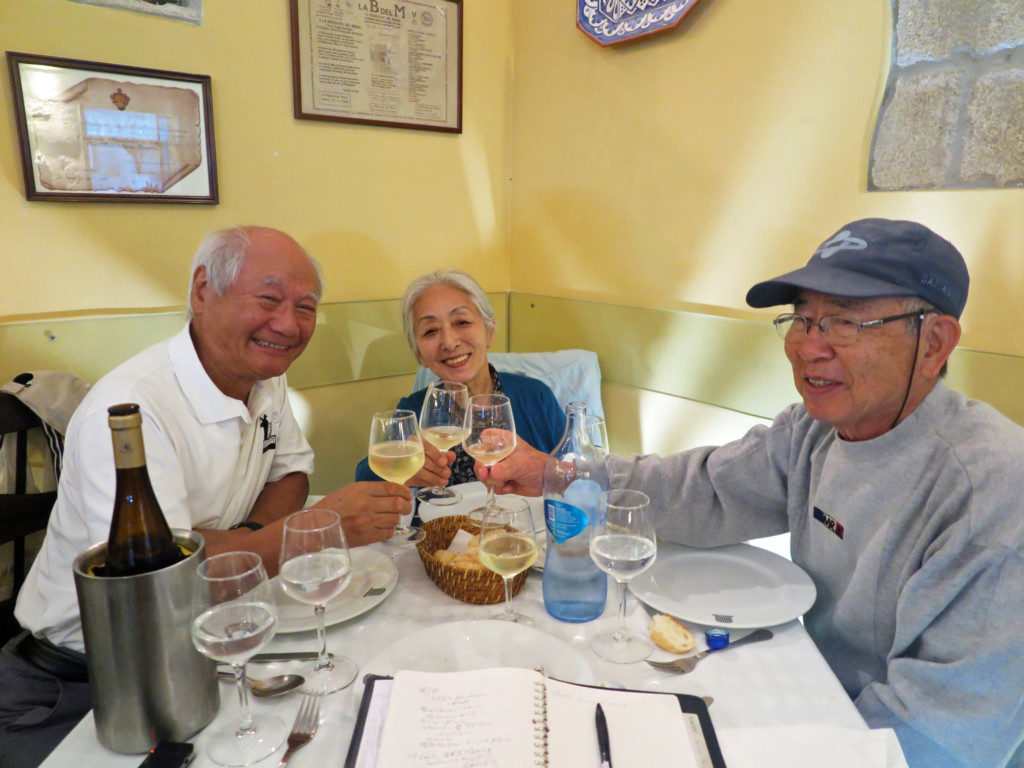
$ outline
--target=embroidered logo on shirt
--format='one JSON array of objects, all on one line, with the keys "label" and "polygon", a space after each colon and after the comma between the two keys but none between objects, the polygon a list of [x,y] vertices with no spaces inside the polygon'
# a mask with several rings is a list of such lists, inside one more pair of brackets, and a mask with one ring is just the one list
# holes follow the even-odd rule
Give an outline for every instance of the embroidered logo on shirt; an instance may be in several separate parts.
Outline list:
[{"label": "embroidered logo on shirt", "polygon": [[824,512],[816,506],[813,510],[813,515],[814,519],[820,522],[829,530],[835,534],[838,538],[843,539],[845,531],[844,526],[832,517]]},{"label": "embroidered logo on shirt", "polygon": [[274,425],[266,414],[259,418],[258,423],[263,431],[263,453],[276,449],[276,443],[277,437],[274,430]]}]

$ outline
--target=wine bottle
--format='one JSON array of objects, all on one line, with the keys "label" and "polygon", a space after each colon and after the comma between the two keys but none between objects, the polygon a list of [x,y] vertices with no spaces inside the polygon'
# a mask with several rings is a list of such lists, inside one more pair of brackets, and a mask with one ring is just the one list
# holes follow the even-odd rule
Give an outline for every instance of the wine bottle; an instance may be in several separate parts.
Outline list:
[{"label": "wine bottle", "polygon": [[108,408],[108,420],[112,435],[116,476],[116,485],[113,514],[108,540],[105,576],[131,576],[149,572],[174,564],[184,556],[172,538],[172,534],[154,493],[147,470],[143,440],[141,415],[137,404],[121,404]]},{"label": "wine bottle", "polygon": [[567,425],[564,435],[547,460],[543,475],[544,508],[547,533],[547,546],[542,581],[544,604],[548,613],[555,618],[567,622],[587,622],[602,615],[606,600],[607,578],[590,557],[589,549],[601,493],[608,490],[609,478],[605,460],[592,444],[586,425],[586,404],[574,401],[566,406]]}]

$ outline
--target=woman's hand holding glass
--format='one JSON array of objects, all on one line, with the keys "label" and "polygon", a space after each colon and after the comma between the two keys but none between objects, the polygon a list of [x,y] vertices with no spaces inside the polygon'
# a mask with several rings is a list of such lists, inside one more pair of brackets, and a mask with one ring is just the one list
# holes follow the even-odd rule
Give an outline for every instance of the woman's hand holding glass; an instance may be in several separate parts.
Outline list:
[{"label": "woman's hand holding glass", "polygon": [[[469,394],[467,386],[457,382],[441,380],[430,384],[426,393],[420,416],[420,426],[423,439],[439,452],[446,452],[463,441],[467,435],[466,412],[469,406]],[[457,503],[462,500],[461,493],[452,489],[437,485],[433,487],[421,488],[416,495],[419,500],[437,505],[449,505]]]},{"label": "woman's hand holding glass", "polygon": [[650,510],[650,499],[643,492],[618,489],[602,493],[598,514],[590,544],[590,555],[599,568],[609,574],[617,581],[620,591],[619,625],[616,629],[603,632],[594,637],[591,645],[596,654],[607,660],[618,663],[628,663],[640,661],[650,655],[652,649],[644,642],[631,637],[626,627],[626,600],[628,581],[648,569],[655,561],[657,549],[655,529]]},{"label": "woman's hand holding glass", "polygon": [[295,512],[285,520],[280,557],[279,579],[286,594],[298,601],[314,607],[319,645],[319,656],[311,672],[306,674],[308,682],[306,690],[324,695],[348,686],[355,678],[357,671],[355,664],[348,658],[333,656],[327,652],[324,616],[327,602],[341,592],[348,583],[351,573],[351,559],[338,514],[330,510],[315,508]]},{"label": "woman's hand holding glass", "polygon": [[[394,410],[375,413],[371,423],[368,458],[369,467],[379,476],[395,483],[403,484],[418,473],[424,464],[424,447],[416,414],[407,410]],[[424,538],[422,530],[414,530],[407,524],[399,523],[390,544],[412,544]]]},{"label": "woman's hand holding glass", "polygon": [[485,507],[481,523],[478,557],[483,565],[503,578],[505,593],[505,611],[492,618],[533,625],[533,620],[522,614],[513,611],[511,605],[510,583],[512,578],[531,567],[538,557],[538,544],[531,510],[527,501],[518,497],[508,497]]},{"label": "woman's hand holding glass", "polygon": [[208,558],[199,564],[193,593],[191,634],[195,647],[203,654],[219,662],[230,664],[234,670],[241,711],[240,724],[213,732],[208,743],[208,753],[215,763],[230,766],[249,765],[274,752],[286,738],[287,728],[280,719],[266,714],[254,715],[251,709],[245,677],[245,662],[263,648],[274,636],[277,626],[277,612],[269,580],[260,556],[249,552],[228,552]]}]

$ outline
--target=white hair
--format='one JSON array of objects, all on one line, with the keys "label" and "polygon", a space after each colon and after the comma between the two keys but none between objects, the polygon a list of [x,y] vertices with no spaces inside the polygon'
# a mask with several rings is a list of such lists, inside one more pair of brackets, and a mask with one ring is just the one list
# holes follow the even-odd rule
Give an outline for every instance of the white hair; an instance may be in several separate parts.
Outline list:
[{"label": "white hair", "polygon": [[[235,226],[213,231],[206,236],[198,247],[194,257],[189,277],[189,289],[186,304],[186,322],[191,321],[193,317],[190,301],[193,277],[200,266],[204,267],[209,285],[218,296],[222,296],[237,278],[251,243],[249,232],[250,227]],[[319,263],[303,249],[304,254],[315,271],[317,283],[316,290],[316,297],[318,301],[322,295],[324,282],[322,269]]]},{"label": "white hair", "polygon": [[436,286],[451,286],[467,294],[482,317],[486,330],[490,333],[494,331],[496,326],[494,309],[482,288],[473,278],[466,273],[458,270],[440,270],[424,274],[412,281],[403,294],[401,308],[403,327],[411,350],[415,353],[417,350],[413,324],[414,324],[413,312],[416,303],[427,290]]}]

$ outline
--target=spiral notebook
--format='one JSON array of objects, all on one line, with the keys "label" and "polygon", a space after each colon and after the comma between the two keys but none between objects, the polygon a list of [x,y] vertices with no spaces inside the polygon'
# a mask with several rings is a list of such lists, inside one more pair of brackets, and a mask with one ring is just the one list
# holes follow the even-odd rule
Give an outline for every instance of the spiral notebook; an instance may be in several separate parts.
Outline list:
[{"label": "spiral notebook", "polygon": [[491,669],[442,673],[401,671],[392,678],[367,675],[362,703],[344,768],[524,768],[528,766],[598,768],[600,764],[594,716],[597,703],[601,703],[607,722],[614,768],[725,768],[706,705],[700,698],[689,695],[617,690],[573,684],[544,677],[539,671],[514,668]]}]

